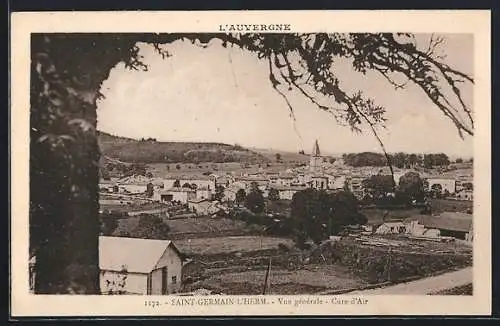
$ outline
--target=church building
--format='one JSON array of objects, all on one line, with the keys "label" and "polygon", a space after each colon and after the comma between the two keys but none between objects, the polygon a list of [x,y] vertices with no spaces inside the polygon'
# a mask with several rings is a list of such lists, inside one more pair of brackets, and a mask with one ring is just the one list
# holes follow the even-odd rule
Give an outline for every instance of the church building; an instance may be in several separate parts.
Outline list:
[{"label": "church building", "polygon": [[320,169],[323,159],[320,152],[318,141],[316,139],[313,149],[310,159],[310,162],[309,167],[311,172],[318,172]]}]

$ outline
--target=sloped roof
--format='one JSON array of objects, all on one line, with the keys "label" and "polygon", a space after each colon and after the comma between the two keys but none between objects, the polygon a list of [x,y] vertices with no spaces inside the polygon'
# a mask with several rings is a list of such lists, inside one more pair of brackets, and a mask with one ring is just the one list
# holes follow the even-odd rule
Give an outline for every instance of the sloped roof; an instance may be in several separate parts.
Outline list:
[{"label": "sloped roof", "polygon": [[117,237],[99,236],[99,266],[100,270],[116,271],[120,271],[125,267],[128,272],[139,273],[149,273],[155,268],[157,263],[165,251],[169,246],[173,246],[175,251],[178,252],[170,240],[158,240],[133,238]]},{"label": "sloped roof", "polygon": [[469,232],[472,228],[473,221],[472,220],[472,215],[468,214],[460,213],[442,213],[440,216],[422,215],[415,216],[411,219],[417,220],[427,228],[438,229],[452,231],[465,232]]}]

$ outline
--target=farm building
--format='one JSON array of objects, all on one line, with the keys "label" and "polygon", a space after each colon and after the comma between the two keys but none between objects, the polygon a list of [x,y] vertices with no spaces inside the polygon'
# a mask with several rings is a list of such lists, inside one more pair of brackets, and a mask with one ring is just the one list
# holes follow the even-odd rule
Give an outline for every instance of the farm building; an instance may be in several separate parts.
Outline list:
[{"label": "farm building", "polygon": [[159,193],[161,202],[165,202],[178,201],[185,204],[190,200],[191,200],[196,198],[196,190],[195,190],[188,188],[174,187],[167,190],[161,191]]},{"label": "farm building", "polygon": [[182,277],[182,259],[179,251],[171,241],[116,237],[99,236],[99,253],[100,287],[102,294],[112,294],[118,291],[125,294],[152,295],[164,295],[177,292],[180,288]]}]

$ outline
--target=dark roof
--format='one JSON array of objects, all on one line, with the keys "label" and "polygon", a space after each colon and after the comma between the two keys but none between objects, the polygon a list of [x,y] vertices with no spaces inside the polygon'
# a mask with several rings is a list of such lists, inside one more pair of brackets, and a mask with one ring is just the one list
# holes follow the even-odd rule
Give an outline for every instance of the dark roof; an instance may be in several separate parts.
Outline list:
[{"label": "dark roof", "polygon": [[422,224],[427,228],[445,230],[452,231],[465,232],[469,232],[472,228],[472,215],[468,214],[462,214],[458,217],[454,217],[450,214],[442,214],[438,216],[433,216],[421,215],[417,218],[421,224]]}]

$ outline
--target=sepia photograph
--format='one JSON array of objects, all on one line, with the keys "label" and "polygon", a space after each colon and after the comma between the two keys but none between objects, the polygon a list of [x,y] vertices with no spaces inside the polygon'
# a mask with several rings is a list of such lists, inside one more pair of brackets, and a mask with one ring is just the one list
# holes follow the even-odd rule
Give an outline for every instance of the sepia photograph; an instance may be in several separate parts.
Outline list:
[{"label": "sepia photograph", "polygon": [[68,31],[30,32],[28,50],[29,111],[25,116],[28,153],[25,197],[28,204],[25,273],[17,272],[16,280],[24,277],[30,296],[64,295],[114,298],[152,296],[141,304],[154,307],[248,305],[311,305],[364,305],[372,295],[473,298],[482,279],[476,266],[478,218],[489,224],[490,217],[477,212],[478,195],[477,166],[488,167],[478,152],[478,117],[485,108],[477,107],[477,55],[477,35],[471,32],[411,31],[404,28],[390,32],[352,31],[302,32],[283,19],[255,24],[215,19],[212,32]]}]

